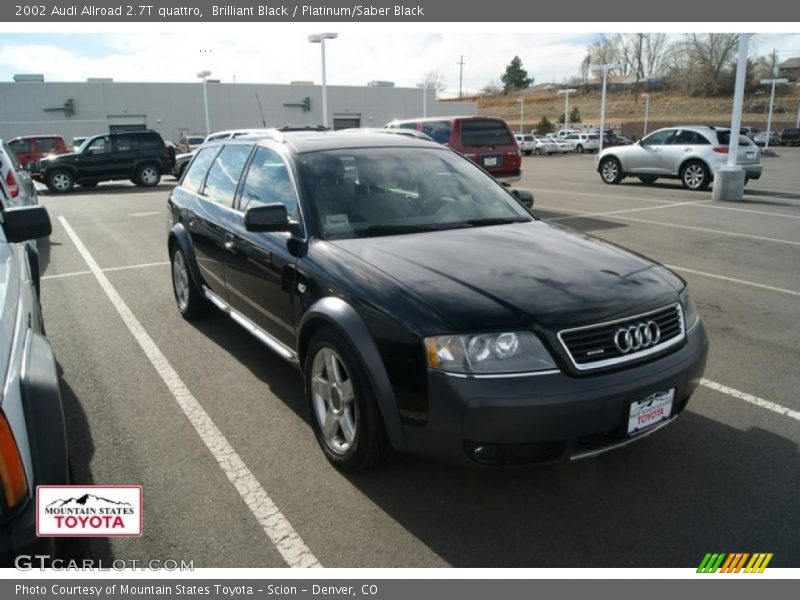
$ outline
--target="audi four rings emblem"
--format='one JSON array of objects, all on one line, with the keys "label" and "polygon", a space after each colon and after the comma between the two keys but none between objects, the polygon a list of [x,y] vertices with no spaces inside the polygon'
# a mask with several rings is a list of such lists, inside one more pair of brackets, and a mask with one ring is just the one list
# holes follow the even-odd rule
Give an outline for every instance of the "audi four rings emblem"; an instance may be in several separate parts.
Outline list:
[{"label": "audi four rings emblem", "polygon": [[651,321],[637,323],[626,328],[620,328],[615,332],[613,340],[616,347],[621,353],[626,354],[632,351],[636,351],[656,345],[659,341],[661,336],[660,328],[656,322]]}]

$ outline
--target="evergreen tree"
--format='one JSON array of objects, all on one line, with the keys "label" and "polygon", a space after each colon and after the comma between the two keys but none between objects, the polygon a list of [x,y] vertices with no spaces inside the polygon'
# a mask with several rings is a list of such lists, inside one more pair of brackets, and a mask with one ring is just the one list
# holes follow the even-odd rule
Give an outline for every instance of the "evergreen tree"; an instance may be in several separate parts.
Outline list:
[{"label": "evergreen tree", "polygon": [[505,71],[501,78],[503,85],[503,91],[507,93],[511,91],[519,90],[528,88],[534,81],[534,77],[528,77],[527,71],[523,68],[521,59],[516,55],[507,66]]}]

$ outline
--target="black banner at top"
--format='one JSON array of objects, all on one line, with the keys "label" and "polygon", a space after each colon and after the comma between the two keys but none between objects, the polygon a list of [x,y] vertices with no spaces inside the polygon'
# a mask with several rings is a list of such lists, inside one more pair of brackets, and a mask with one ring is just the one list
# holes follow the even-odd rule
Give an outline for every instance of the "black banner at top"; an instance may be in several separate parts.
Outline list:
[{"label": "black banner at top", "polygon": [[559,2],[507,0],[329,0],[320,1],[224,0],[136,0],[125,3],[118,0],[18,0],[0,4],[0,20],[7,22],[224,22],[247,21],[272,22],[393,22],[598,22],[609,23],[632,22],[709,22],[724,23],[779,22],[786,26],[800,22],[800,3],[783,0],[761,0],[757,3],[744,0],[728,0],[724,2],[688,0],[671,0],[667,2],[643,2],[639,0],[577,0],[567,3]]}]

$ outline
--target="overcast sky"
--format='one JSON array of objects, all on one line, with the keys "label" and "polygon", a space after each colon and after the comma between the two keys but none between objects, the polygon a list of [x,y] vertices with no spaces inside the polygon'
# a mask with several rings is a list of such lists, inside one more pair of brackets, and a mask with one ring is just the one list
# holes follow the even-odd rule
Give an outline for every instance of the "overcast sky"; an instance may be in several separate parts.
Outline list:
[{"label": "overcast sky", "polygon": [[[105,34],[83,33],[0,33],[0,81],[10,81],[15,73],[42,73],[47,81],[82,81],[89,77],[112,77],[117,81],[197,81],[195,73],[207,69],[224,82],[257,83],[287,83],[293,80],[321,81],[319,45],[308,43],[307,35],[318,30],[294,25],[288,28],[217,32],[207,29],[194,33],[186,29],[173,33],[148,33],[122,32]],[[589,43],[599,34],[491,33],[460,32],[431,33],[371,31],[365,25],[358,30],[350,29],[326,44],[328,83],[334,85],[362,85],[371,80],[389,80],[400,86],[414,86],[428,71],[438,71],[444,75],[449,93],[458,93],[459,61],[462,54],[465,62],[463,85],[465,92],[477,90],[499,77],[514,55],[519,55],[529,73],[539,83],[564,80],[575,75]],[[781,60],[800,55],[800,34],[765,33],[759,35],[751,54],[765,54],[777,48]],[[546,24],[530,24],[531,29],[544,29]]]}]

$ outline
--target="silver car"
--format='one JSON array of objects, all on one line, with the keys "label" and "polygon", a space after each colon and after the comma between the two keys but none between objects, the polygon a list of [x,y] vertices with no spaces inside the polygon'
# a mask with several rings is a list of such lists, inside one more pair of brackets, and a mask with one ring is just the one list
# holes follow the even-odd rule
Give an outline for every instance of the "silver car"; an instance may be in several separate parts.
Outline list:
[{"label": "silver car", "polygon": [[[603,150],[596,158],[596,166],[602,180],[608,184],[615,184],[630,176],[637,176],[643,183],[650,184],[660,178],[678,178],[687,189],[694,190],[704,190],[712,182],[714,171],[726,162],[731,135],[729,129],[703,126],[678,126],[657,130],[633,145],[612,147]],[[745,171],[745,182],[751,179],[759,179],[762,172],[759,149],[748,137],[740,135],[737,162]]]},{"label": "silver car", "polygon": [[547,154],[548,155],[558,152],[558,148],[555,139],[538,135],[534,135],[534,154],[539,155]]}]

